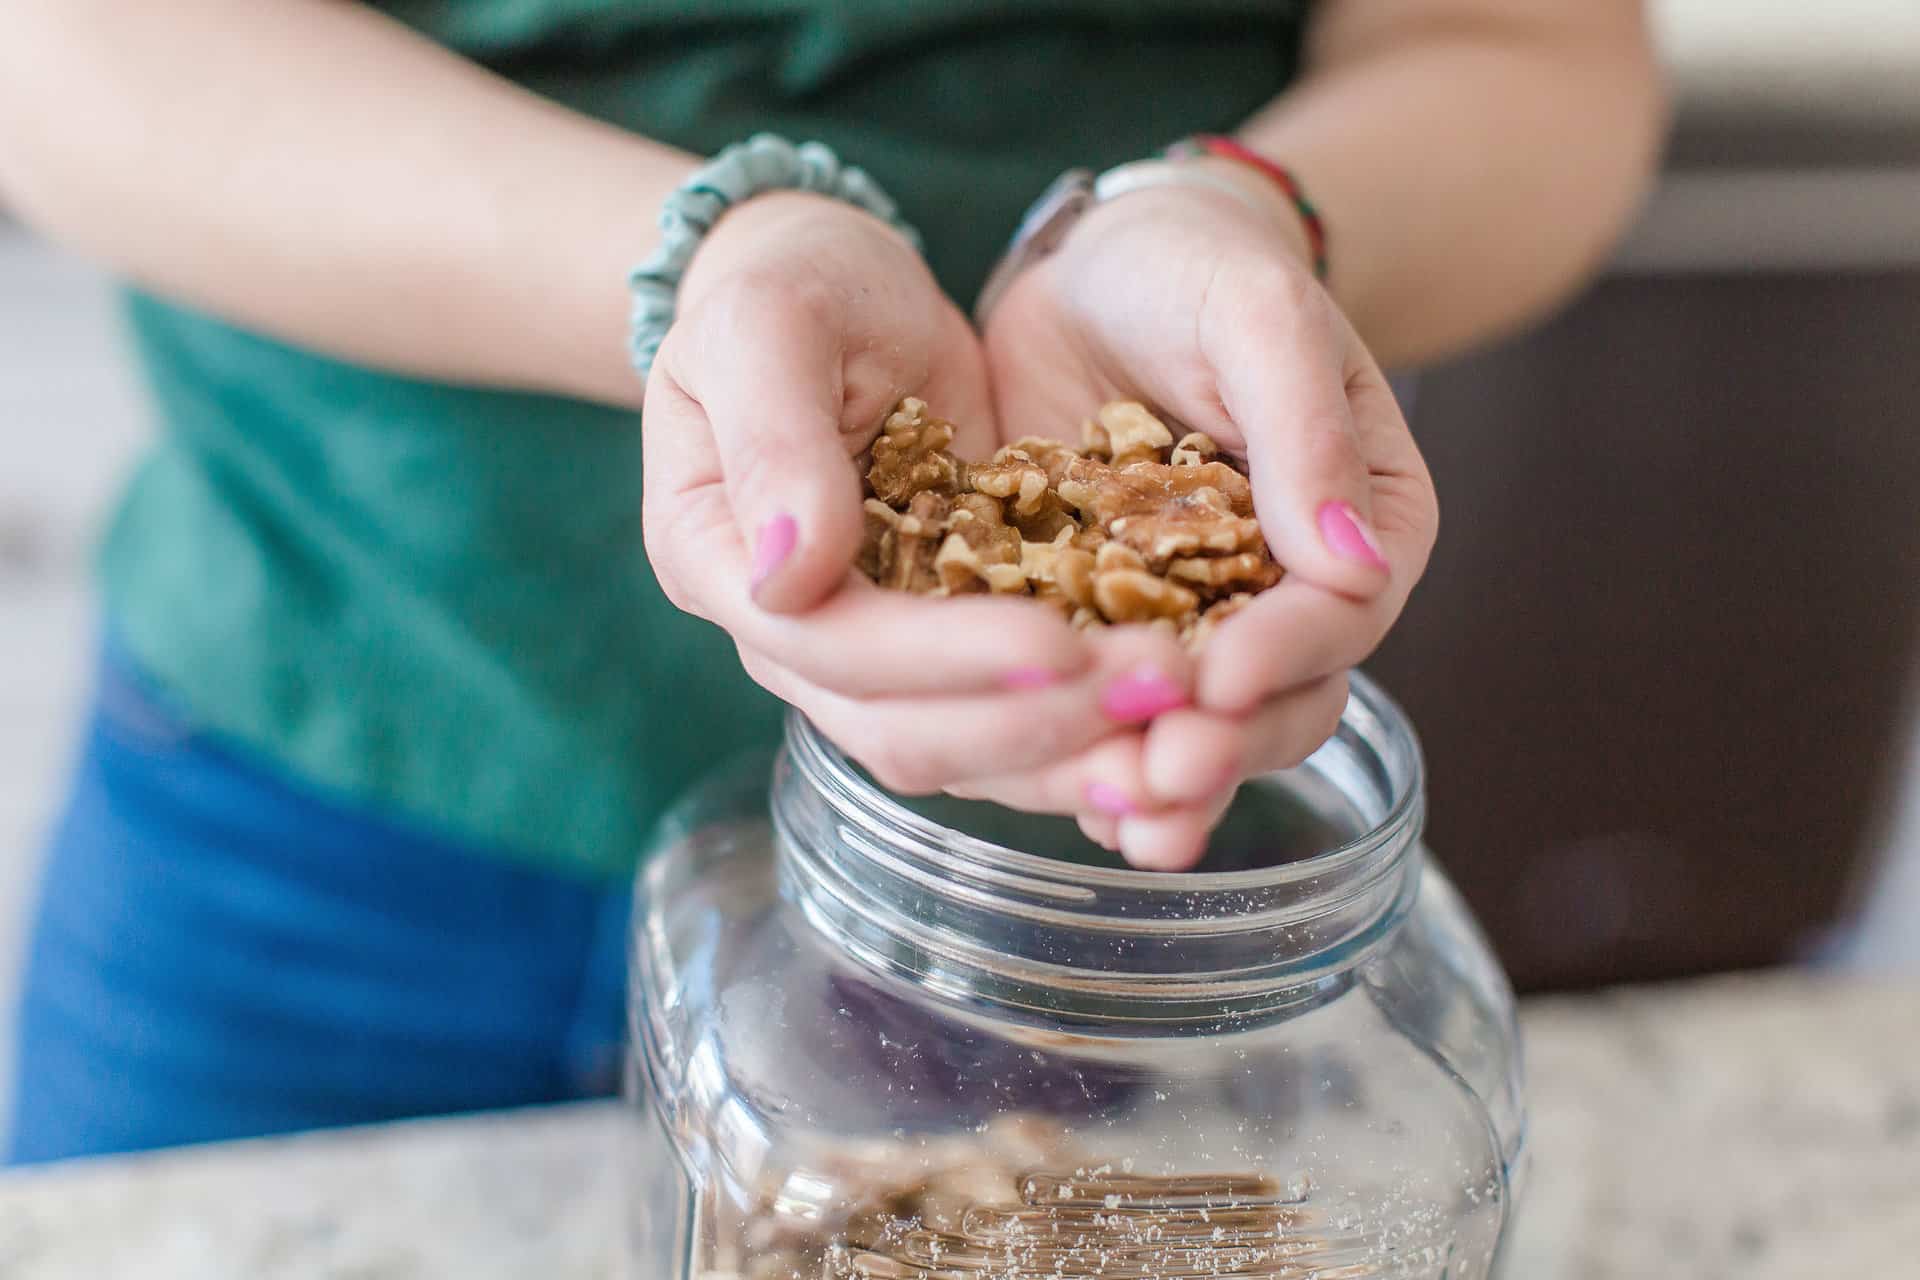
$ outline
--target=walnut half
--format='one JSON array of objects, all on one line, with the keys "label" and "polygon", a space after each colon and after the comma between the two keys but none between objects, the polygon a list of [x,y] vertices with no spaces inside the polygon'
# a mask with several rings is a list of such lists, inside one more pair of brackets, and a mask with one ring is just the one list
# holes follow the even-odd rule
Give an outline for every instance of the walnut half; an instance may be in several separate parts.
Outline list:
[{"label": "walnut half", "polygon": [[915,495],[924,492],[951,494],[959,492],[961,472],[959,460],[948,451],[955,437],[952,423],[931,416],[924,401],[908,398],[890,414],[872,448],[872,462],[865,477],[873,496],[895,509],[903,509]]}]

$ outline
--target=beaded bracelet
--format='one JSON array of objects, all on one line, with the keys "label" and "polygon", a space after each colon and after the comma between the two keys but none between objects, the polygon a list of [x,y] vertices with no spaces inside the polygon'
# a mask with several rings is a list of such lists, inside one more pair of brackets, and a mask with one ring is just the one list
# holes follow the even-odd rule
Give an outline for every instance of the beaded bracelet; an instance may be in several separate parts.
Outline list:
[{"label": "beaded bracelet", "polygon": [[1302,185],[1290,169],[1267,158],[1236,140],[1221,135],[1195,134],[1174,144],[1165,152],[1169,158],[1182,159],[1208,155],[1231,160],[1255,169],[1269,178],[1282,190],[1301,218],[1307,237],[1313,270],[1318,279],[1326,281],[1329,270],[1326,229],[1318,210],[1305,194]]},{"label": "beaded bracelet", "polygon": [[901,218],[897,204],[860,168],[843,164],[831,149],[819,142],[795,143],[773,134],[761,134],[723,149],[670,195],[659,213],[660,245],[628,277],[632,300],[629,347],[633,367],[645,378],[676,315],[678,286],[701,241],[728,209],[754,196],[777,190],[801,190],[829,196],[856,206],[892,225],[918,249],[922,244],[918,232]]}]

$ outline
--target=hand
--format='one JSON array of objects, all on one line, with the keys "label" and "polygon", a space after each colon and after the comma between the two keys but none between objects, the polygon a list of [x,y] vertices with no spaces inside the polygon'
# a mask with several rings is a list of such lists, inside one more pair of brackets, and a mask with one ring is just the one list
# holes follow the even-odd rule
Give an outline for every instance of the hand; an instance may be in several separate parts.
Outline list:
[{"label": "hand", "polygon": [[729,631],[752,678],[799,709],[890,788],[909,793],[964,786],[988,798],[1013,800],[1024,773],[1080,752],[1167,704],[1125,673],[1155,658],[1157,638],[1131,635],[1093,643],[1032,602],[984,599],[933,600],[880,590],[851,569],[863,526],[860,486],[851,458],[869,444],[887,411],[905,394],[923,397],[967,431],[955,449],[977,459],[993,450],[992,409],[979,340],[908,244],[878,219],[825,197],[786,193],[757,197],[725,215],[700,248],[681,287],[679,314],[657,357],[644,397],[645,538],[657,576],[671,601]]},{"label": "hand", "polygon": [[1210,171],[1243,185],[1249,196],[1184,182],[1139,190],[1095,209],[1070,233],[1061,249],[1016,280],[989,318],[985,342],[1003,434],[1012,437],[1086,417],[1099,403],[1118,398],[1141,399],[1212,437],[1248,463],[1261,526],[1287,577],[1215,633],[1198,664],[1195,705],[1160,715],[1146,728],[1029,780],[1034,793],[1062,790],[1061,774],[1081,785],[1109,770],[1113,813],[1084,816],[1082,828],[1138,865],[1173,868],[1192,865],[1241,778],[1299,763],[1330,735],[1346,702],[1346,671],[1366,657],[1388,631],[1425,566],[1437,528],[1437,506],[1429,475],[1382,373],[1342,313],[1304,263],[1305,238],[1289,205],[1257,175],[1224,161]]}]

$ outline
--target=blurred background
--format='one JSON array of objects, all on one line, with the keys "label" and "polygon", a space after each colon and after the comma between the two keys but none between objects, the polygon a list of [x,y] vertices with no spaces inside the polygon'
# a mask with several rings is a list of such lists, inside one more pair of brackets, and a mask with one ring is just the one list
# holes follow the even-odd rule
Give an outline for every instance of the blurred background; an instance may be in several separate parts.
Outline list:
[{"label": "blurred background", "polygon": [[[1660,35],[1676,85],[1680,114],[1667,177],[1638,230],[1591,293],[1548,327],[1423,379],[1414,418],[1444,499],[1443,537],[1430,576],[1372,670],[1406,703],[1425,739],[1432,769],[1432,842],[1469,895],[1523,989],[1577,986],[1795,960],[1920,973],[1920,5],[1910,0],[1655,0]],[[88,556],[101,519],[147,427],[139,388],[118,345],[108,285],[86,266],[30,239],[0,216],[0,1002],[10,998],[38,847],[75,741],[93,642]]]}]

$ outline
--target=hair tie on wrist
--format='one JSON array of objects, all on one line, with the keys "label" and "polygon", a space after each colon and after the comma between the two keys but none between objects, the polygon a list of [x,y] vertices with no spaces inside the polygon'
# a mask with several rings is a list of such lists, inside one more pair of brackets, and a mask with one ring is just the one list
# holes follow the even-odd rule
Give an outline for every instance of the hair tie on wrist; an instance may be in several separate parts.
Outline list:
[{"label": "hair tie on wrist", "polygon": [[843,164],[832,150],[818,141],[797,144],[776,135],[763,133],[724,149],[677,188],[666,200],[659,214],[660,244],[628,277],[632,301],[629,348],[632,365],[643,378],[648,374],[677,311],[677,288],[703,238],[728,209],[756,195],[779,190],[807,191],[835,198],[859,208],[890,224],[918,249],[922,243],[918,232],[901,218],[897,205],[862,168]]},{"label": "hair tie on wrist", "polygon": [[1259,171],[1277,185],[1291,203],[1301,219],[1306,233],[1314,275],[1324,283],[1329,271],[1326,230],[1319,211],[1306,195],[1300,181],[1289,168],[1271,160],[1232,138],[1211,134],[1196,134],[1173,144],[1165,152],[1169,158],[1180,159],[1207,156],[1231,160]]}]

